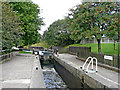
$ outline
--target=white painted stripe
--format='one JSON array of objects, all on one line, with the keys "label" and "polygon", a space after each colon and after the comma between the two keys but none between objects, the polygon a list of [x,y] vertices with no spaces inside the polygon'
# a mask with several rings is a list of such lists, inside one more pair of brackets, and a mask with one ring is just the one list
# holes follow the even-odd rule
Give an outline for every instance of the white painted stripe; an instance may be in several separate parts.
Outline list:
[{"label": "white painted stripe", "polygon": [[8,80],[2,82],[4,83],[24,83],[29,84],[30,83],[30,79],[19,79],[15,80]]},{"label": "white painted stripe", "polygon": [[118,82],[115,82],[110,79],[107,78],[97,73],[95,74],[101,77],[106,80],[108,80],[108,81],[118,85],[120,85]]}]

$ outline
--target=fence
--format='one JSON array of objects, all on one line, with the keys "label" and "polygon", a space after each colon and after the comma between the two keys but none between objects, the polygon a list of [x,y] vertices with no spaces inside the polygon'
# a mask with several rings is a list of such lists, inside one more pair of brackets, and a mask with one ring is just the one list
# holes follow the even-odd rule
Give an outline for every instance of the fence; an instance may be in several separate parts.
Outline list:
[{"label": "fence", "polygon": [[[86,60],[89,56],[96,57],[97,58],[99,63],[105,64],[111,66],[118,67],[119,66],[118,57],[119,56],[111,55],[107,55],[103,54],[93,53],[91,51],[91,47],[80,47],[72,46],[70,47],[69,48],[69,53],[76,54],[78,57]],[[107,58],[106,59],[106,57],[107,57]]]},{"label": "fence", "polygon": [[70,46],[69,49],[69,53],[76,54],[76,56],[79,51],[81,52],[88,53],[86,52],[91,52],[91,47],[82,47]]},{"label": "fence", "polygon": [[10,52],[12,51],[8,49],[6,50],[0,50],[0,61],[2,61],[12,57],[13,55],[14,54]]},{"label": "fence", "polygon": [[[87,43],[85,44],[90,43],[97,43],[97,42],[96,38],[91,39],[93,40],[86,39],[82,39],[81,43],[83,44]],[[101,42],[102,43],[114,43],[114,40],[111,40],[107,37],[102,37]]]},{"label": "fence", "polygon": [[[89,52],[86,53],[79,51],[77,55],[79,58],[87,59],[88,55],[89,56],[95,57],[99,60],[97,61],[103,64],[106,64],[111,66],[118,67],[118,56],[110,55],[100,54]],[[110,59],[105,59],[105,56],[110,57],[112,58]]]}]

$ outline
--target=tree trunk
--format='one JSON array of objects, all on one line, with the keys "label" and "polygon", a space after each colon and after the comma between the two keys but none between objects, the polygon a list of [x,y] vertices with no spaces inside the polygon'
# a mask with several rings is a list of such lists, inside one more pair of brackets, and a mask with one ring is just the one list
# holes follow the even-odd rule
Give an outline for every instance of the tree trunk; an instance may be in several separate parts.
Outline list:
[{"label": "tree trunk", "polygon": [[81,39],[77,42],[80,44],[81,43]]},{"label": "tree trunk", "polygon": [[115,39],[114,41],[114,51],[115,49]]},{"label": "tree trunk", "polygon": [[98,45],[98,53],[101,53],[101,39],[97,39]]}]

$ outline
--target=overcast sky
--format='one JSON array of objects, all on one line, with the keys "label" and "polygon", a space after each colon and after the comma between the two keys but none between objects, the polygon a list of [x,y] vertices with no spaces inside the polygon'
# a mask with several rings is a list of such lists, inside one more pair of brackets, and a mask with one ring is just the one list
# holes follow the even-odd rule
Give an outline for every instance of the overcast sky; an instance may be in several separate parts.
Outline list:
[{"label": "overcast sky", "polygon": [[43,34],[44,31],[47,30],[47,29],[49,26],[51,24],[55,21],[59,19],[63,19],[64,17],[65,16],[66,16],[69,11],[69,9],[75,6],[76,5],[81,3],[81,0],[31,0],[36,4],[38,4],[42,12],[41,12],[40,16],[44,18],[44,21],[46,25],[44,25],[41,29],[40,33]]}]

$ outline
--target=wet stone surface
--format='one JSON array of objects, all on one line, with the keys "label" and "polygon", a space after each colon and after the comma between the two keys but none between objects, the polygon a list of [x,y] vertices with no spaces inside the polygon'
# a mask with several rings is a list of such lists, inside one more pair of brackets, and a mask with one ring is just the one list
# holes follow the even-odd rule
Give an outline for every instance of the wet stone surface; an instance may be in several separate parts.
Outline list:
[{"label": "wet stone surface", "polygon": [[67,85],[66,85],[58,74],[53,67],[54,66],[48,65],[50,66],[46,65],[48,66],[43,66],[43,72],[45,84],[47,88],[67,88]]}]

